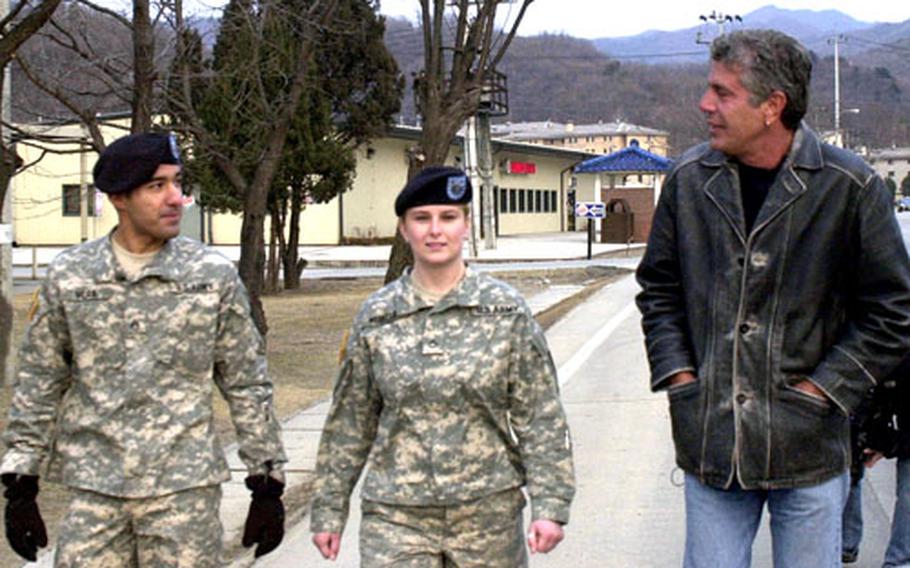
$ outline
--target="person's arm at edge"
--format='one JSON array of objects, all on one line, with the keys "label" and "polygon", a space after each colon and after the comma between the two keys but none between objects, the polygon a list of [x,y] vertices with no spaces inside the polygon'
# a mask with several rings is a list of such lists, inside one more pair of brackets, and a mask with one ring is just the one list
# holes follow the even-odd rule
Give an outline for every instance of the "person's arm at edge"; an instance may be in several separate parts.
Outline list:
[{"label": "person's arm at edge", "polygon": [[62,397],[69,386],[72,349],[60,291],[54,280],[55,272],[52,265],[45,281],[39,291],[37,309],[25,332],[25,338],[18,355],[18,371],[14,385],[8,421],[3,437],[8,449],[0,462],[0,473],[14,473],[28,475],[39,475],[40,466],[49,449],[51,428],[56,419]]}]

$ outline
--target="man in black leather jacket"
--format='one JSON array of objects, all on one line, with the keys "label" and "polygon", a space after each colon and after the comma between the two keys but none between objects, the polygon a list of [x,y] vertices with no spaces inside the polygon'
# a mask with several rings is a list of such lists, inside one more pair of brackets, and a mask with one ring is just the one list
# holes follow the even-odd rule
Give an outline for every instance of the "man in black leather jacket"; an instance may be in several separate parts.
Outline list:
[{"label": "man in black leather jacket", "polygon": [[638,298],[650,365],[652,390],[667,389],[677,463],[686,473],[687,538],[684,567],[749,567],[751,546],[766,502],[770,511],[775,567],[840,567],[841,512],[848,487],[849,413],[876,382],[888,374],[910,348],[910,267],[888,193],[881,179],[855,154],[822,143],[801,120],[807,108],[811,61],[807,50],[790,37],[770,30],[744,30],[720,36],[712,43],[709,85],[699,104],[709,126],[710,142],[687,150],[668,177],[654,219],[647,250],[636,275],[643,289]]}]

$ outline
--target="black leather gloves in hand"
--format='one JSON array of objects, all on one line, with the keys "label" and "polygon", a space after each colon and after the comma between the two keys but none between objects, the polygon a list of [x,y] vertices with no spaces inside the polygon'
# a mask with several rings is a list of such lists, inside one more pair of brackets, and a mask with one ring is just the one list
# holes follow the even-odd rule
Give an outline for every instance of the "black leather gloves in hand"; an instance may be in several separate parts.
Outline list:
[{"label": "black leather gloves in hand", "polygon": [[258,543],[255,553],[257,558],[274,550],[282,541],[284,534],[285,511],[281,498],[285,484],[268,475],[249,475],[245,481],[246,486],[252,491],[252,498],[242,537],[242,546],[248,547]]},{"label": "black leather gloves in hand", "polygon": [[0,480],[6,488],[4,495],[7,500],[5,511],[5,518],[6,536],[11,547],[17,554],[29,561],[35,561],[37,557],[37,550],[48,545],[48,539],[46,529],[38,508],[36,497],[39,491],[37,476],[8,473],[0,475]]}]

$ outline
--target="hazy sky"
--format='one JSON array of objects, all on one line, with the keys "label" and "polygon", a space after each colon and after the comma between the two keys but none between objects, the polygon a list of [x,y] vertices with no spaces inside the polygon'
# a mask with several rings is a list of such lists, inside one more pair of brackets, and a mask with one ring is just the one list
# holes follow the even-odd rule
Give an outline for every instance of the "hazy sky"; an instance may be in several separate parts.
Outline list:
[{"label": "hazy sky", "polygon": [[[634,35],[649,30],[677,30],[700,24],[699,15],[718,10],[726,14],[744,15],[771,3],[781,8],[821,10],[834,8],[858,20],[868,22],[900,22],[910,19],[910,0],[724,0],[654,0],[647,2],[620,0],[535,0],[528,9],[520,29],[520,35],[532,35],[543,32],[564,32],[577,37],[590,38]],[[419,11],[419,0],[381,0],[381,12],[388,15],[403,16],[413,20]],[[517,4],[513,4],[513,10],[517,13]],[[500,10],[507,11],[509,7],[503,6]]]}]

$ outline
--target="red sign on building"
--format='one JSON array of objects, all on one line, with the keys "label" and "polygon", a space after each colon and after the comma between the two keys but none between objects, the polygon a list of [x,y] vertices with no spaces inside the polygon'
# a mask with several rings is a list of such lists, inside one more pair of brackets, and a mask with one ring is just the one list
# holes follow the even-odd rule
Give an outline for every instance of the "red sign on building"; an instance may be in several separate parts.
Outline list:
[{"label": "red sign on building", "polygon": [[509,161],[507,171],[510,174],[532,174],[536,173],[536,164],[532,162]]}]

